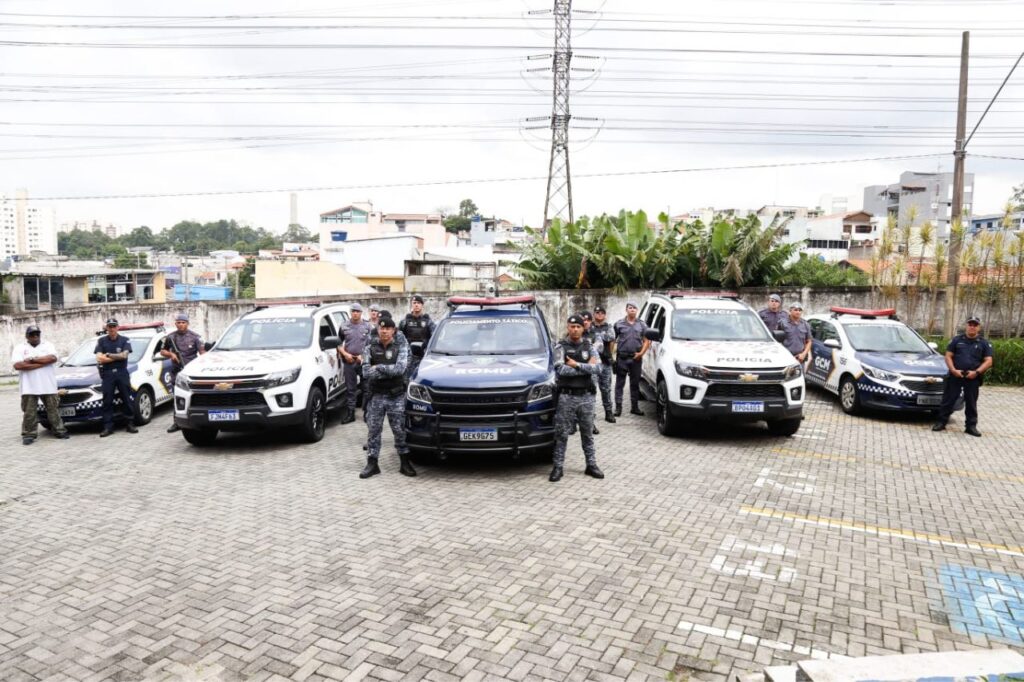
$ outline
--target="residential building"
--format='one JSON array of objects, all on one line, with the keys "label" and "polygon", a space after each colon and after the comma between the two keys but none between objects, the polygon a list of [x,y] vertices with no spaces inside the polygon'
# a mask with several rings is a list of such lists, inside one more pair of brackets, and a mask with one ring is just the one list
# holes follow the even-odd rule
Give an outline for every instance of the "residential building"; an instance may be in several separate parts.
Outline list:
[{"label": "residential building", "polygon": [[10,267],[4,271],[4,292],[15,309],[25,311],[61,309],[113,302],[163,303],[166,299],[164,274],[158,270],[108,268],[103,262],[54,260],[46,261],[23,260],[10,263]]},{"label": "residential building", "polygon": [[849,213],[841,213],[814,217],[806,220],[806,246],[802,252],[812,256],[822,256],[826,261],[835,262],[848,259],[851,247],[874,243],[879,237],[877,221],[873,221],[873,216],[864,211]]},{"label": "residential building", "polygon": [[38,205],[30,201],[27,190],[20,189],[15,192],[14,196],[0,195],[0,260],[19,255],[27,256],[34,252],[56,255],[58,250],[55,213],[52,208]]},{"label": "residential building", "polygon": [[446,232],[441,214],[413,213],[386,213],[374,210],[373,204],[369,202],[352,204],[321,214],[319,241],[324,260],[338,262],[330,252],[344,251],[345,242],[392,235],[411,235],[419,238],[427,248],[442,247],[455,242],[455,236]]},{"label": "residential building", "polygon": [[769,226],[777,216],[780,221],[786,221],[783,228],[781,242],[786,243],[802,242],[809,239],[808,222],[823,215],[823,211],[819,208],[811,208],[803,206],[789,205],[764,205],[755,212],[763,226]]},{"label": "residential building", "polygon": [[982,231],[996,231],[1000,230],[1017,231],[1024,230],[1024,211],[1019,211],[1008,214],[1004,213],[978,215],[971,218],[971,232],[976,233]]},{"label": "residential building", "polygon": [[380,292],[404,292],[405,260],[418,260],[423,250],[423,239],[412,234],[396,233],[361,239],[348,239],[342,244],[321,251],[320,257],[321,261],[331,262],[341,266],[349,273]]},{"label": "residential building", "polygon": [[504,274],[502,269],[503,261],[491,246],[483,247],[464,247],[428,250],[420,258],[405,261],[405,291],[435,292],[442,291],[493,294],[497,289],[496,281],[499,275]]},{"label": "residential building", "polygon": [[471,223],[469,246],[492,246],[500,244],[521,243],[528,237],[525,228],[517,226],[506,220],[492,218],[486,219],[475,216]]},{"label": "residential building", "polygon": [[265,260],[261,259],[255,262],[255,294],[257,298],[278,298],[311,296],[342,295],[375,292],[375,288],[365,283],[350,273],[343,267],[335,263],[316,260],[301,260],[283,259]]},{"label": "residential building", "polygon": [[[924,173],[908,171],[901,174],[899,183],[887,185],[873,185],[865,188],[863,210],[885,221],[890,216],[896,218],[899,225],[905,225],[910,219],[911,210],[915,211],[914,226],[930,221],[936,228],[937,238],[947,244],[950,232],[954,173]],[[972,213],[974,173],[966,173],[965,177],[962,210],[966,223]]]}]

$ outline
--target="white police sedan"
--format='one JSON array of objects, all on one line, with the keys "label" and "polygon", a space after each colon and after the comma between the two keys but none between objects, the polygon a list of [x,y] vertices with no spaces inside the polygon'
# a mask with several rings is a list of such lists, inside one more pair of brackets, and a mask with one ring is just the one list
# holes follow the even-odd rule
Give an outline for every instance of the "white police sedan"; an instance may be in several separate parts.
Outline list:
[{"label": "white police sedan", "polygon": [[807,318],[813,334],[812,349],[805,370],[806,381],[839,396],[841,408],[850,415],[866,409],[924,412],[936,411],[941,403],[947,372],[944,356],[938,352],[936,344],[926,342],[916,331],[899,321],[895,309],[868,310],[837,307],[832,307],[829,314],[815,314]]}]

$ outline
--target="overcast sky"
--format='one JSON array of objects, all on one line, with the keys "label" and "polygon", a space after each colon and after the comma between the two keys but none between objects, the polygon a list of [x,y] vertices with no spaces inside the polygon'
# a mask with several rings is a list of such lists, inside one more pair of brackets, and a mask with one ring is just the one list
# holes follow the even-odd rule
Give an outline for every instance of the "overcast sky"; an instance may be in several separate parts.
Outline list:
[{"label": "overcast sky", "polygon": [[[549,0],[346,1],[156,0],[0,0],[0,101],[0,193],[24,187],[37,198],[340,187],[299,193],[300,223],[315,229],[319,213],[363,199],[388,212],[430,212],[471,197],[485,213],[537,226],[542,218],[550,138],[543,119],[550,111],[552,26]],[[823,194],[846,195],[858,209],[864,185],[896,182],[902,170],[951,170],[961,30],[971,29],[970,131],[1024,45],[1024,1],[823,0],[682,2],[666,0],[575,0],[572,159],[576,215],[636,209],[677,213],[704,206],[754,208],[771,203],[815,206]],[[288,225],[288,192],[51,201],[60,221],[90,220],[161,229],[181,220],[237,219],[280,232]],[[976,173],[975,213],[1001,210],[1014,185],[1024,181],[1024,65],[1020,66],[971,143],[968,171]],[[805,163],[930,154],[930,158],[611,177],[585,177],[602,173]],[[503,181],[427,186],[416,183],[491,179]]]}]

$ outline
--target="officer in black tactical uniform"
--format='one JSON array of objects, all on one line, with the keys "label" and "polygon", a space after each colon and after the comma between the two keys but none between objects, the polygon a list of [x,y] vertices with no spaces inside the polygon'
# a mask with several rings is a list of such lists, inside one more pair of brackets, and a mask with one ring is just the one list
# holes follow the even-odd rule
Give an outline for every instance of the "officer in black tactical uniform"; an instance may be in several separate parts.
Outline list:
[{"label": "officer in black tactical uniform", "polygon": [[388,420],[400,459],[400,472],[407,476],[415,476],[416,472],[410,461],[405,438],[404,422],[405,408],[405,382],[404,377],[409,357],[409,345],[395,340],[395,322],[389,317],[382,317],[378,329],[378,338],[367,348],[367,360],[362,365],[363,379],[368,381],[364,400],[369,401],[365,413],[368,426],[367,463],[359,477],[365,479],[380,473],[378,460],[381,446],[381,436],[385,415]]},{"label": "officer in black tactical uniform", "polygon": [[597,305],[594,309],[594,320],[590,330],[592,339],[602,343],[597,349],[600,361],[598,377],[598,382],[606,423],[616,423],[613,409],[612,374],[612,366],[613,362],[612,347],[615,339],[615,335],[611,324],[607,321],[605,308]]},{"label": "officer in black tactical uniform", "polygon": [[562,478],[565,455],[568,438],[574,426],[578,423],[586,462],[585,474],[601,480],[605,476],[597,464],[593,431],[594,409],[596,388],[593,380],[598,370],[598,358],[590,342],[583,337],[583,319],[576,314],[568,318],[568,336],[560,341],[553,350],[558,398],[555,420],[555,444],[552,470],[549,477],[550,482],[557,482]]},{"label": "officer in black tactical uniform", "polygon": [[936,431],[944,430],[962,391],[965,405],[965,433],[977,437],[981,437],[981,433],[977,428],[978,415],[977,402],[983,375],[993,366],[993,351],[992,344],[980,334],[981,322],[978,317],[972,316],[967,321],[964,333],[958,335],[951,340],[946,349],[945,356],[947,366],[949,371],[937,420],[931,430]]},{"label": "officer in black tactical uniform", "polygon": [[[410,344],[418,343],[425,347],[437,327],[428,315],[422,312],[424,301],[421,295],[414,295],[411,300],[411,310],[399,324],[398,329],[403,333]],[[412,356],[406,371],[406,380],[414,374],[419,365],[421,358],[416,356]]]}]

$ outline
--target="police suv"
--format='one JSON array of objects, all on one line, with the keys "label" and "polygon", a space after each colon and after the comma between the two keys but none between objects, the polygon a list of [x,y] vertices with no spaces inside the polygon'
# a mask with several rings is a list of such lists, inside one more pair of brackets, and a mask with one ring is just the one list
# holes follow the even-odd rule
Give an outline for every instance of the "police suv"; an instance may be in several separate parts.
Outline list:
[{"label": "police suv", "polygon": [[[128,360],[128,371],[136,405],[136,423],[140,425],[150,423],[156,406],[170,402],[172,397],[172,361],[159,355],[161,344],[167,333],[163,322],[153,322],[148,324],[121,325],[118,333],[130,339],[132,347]],[[95,354],[97,339],[93,338],[85,341],[57,365],[55,371],[57,379],[59,403],[58,412],[66,424],[97,422],[102,421],[102,386]],[[40,404],[38,416],[45,428],[51,428],[44,409]],[[119,408],[115,410],[115,419],[120,419],[121,412]],[[118,396],[114,402],[117,407],[122,403]],[[97,331],[97,337],[105,334],[105,330]]]},{"label": "police suv", "polygon": [[554,443],[555,384],[550,336],[544,317],[532,296],[490,298],[454,297],[448,300],[449,312],[439,323],[424,351],[424,356],[408,387],[406,408],[407,444],[414,453],[436,455],[442,459],[451,453],[509,453],[515,458],[526,453],[542,453],[550,451]]},{"label": "police suv", "polygon": [[306,442],[318,442],[324,435],[328,409],[343,405],[346,388],[336,349],[340,344],[338,328],[348,317],[348,305],[311,302],[258,307],[238,318],[208,352],[198,357],[180,371],[175,384],[175,423],[179,426],[186,441],[197,446],[213,444],[219,431],[240,431],[294,427]]},{"label": "police suv", "polygon": [[653,345],[643,360],[641,388],[648,398],[655,401],[658,429],[664,435],[675,435],[694,425],[695,420],[714,419],[733,422],[766,421],[772,435],[791,435],[797,432],[801,423],[805,387],[802,367],[768,330],[756,313],[732,293],[704,294],[697,292],[671,292],[651,295],[639,314],[649,328],[647,334]]},{"label": "police suv", "polygon": [[852,415],[863,408],[910,411],[935,411],[940,405],[947,375],[945,360],[934,343],[927,343],[917,332],[898,320],[895,309],[868,310],[832,307],[829,314],[810,315],[807,319],[813,334],[811,357],[806,368],[807,381],[839,396],[841,408]]}]

